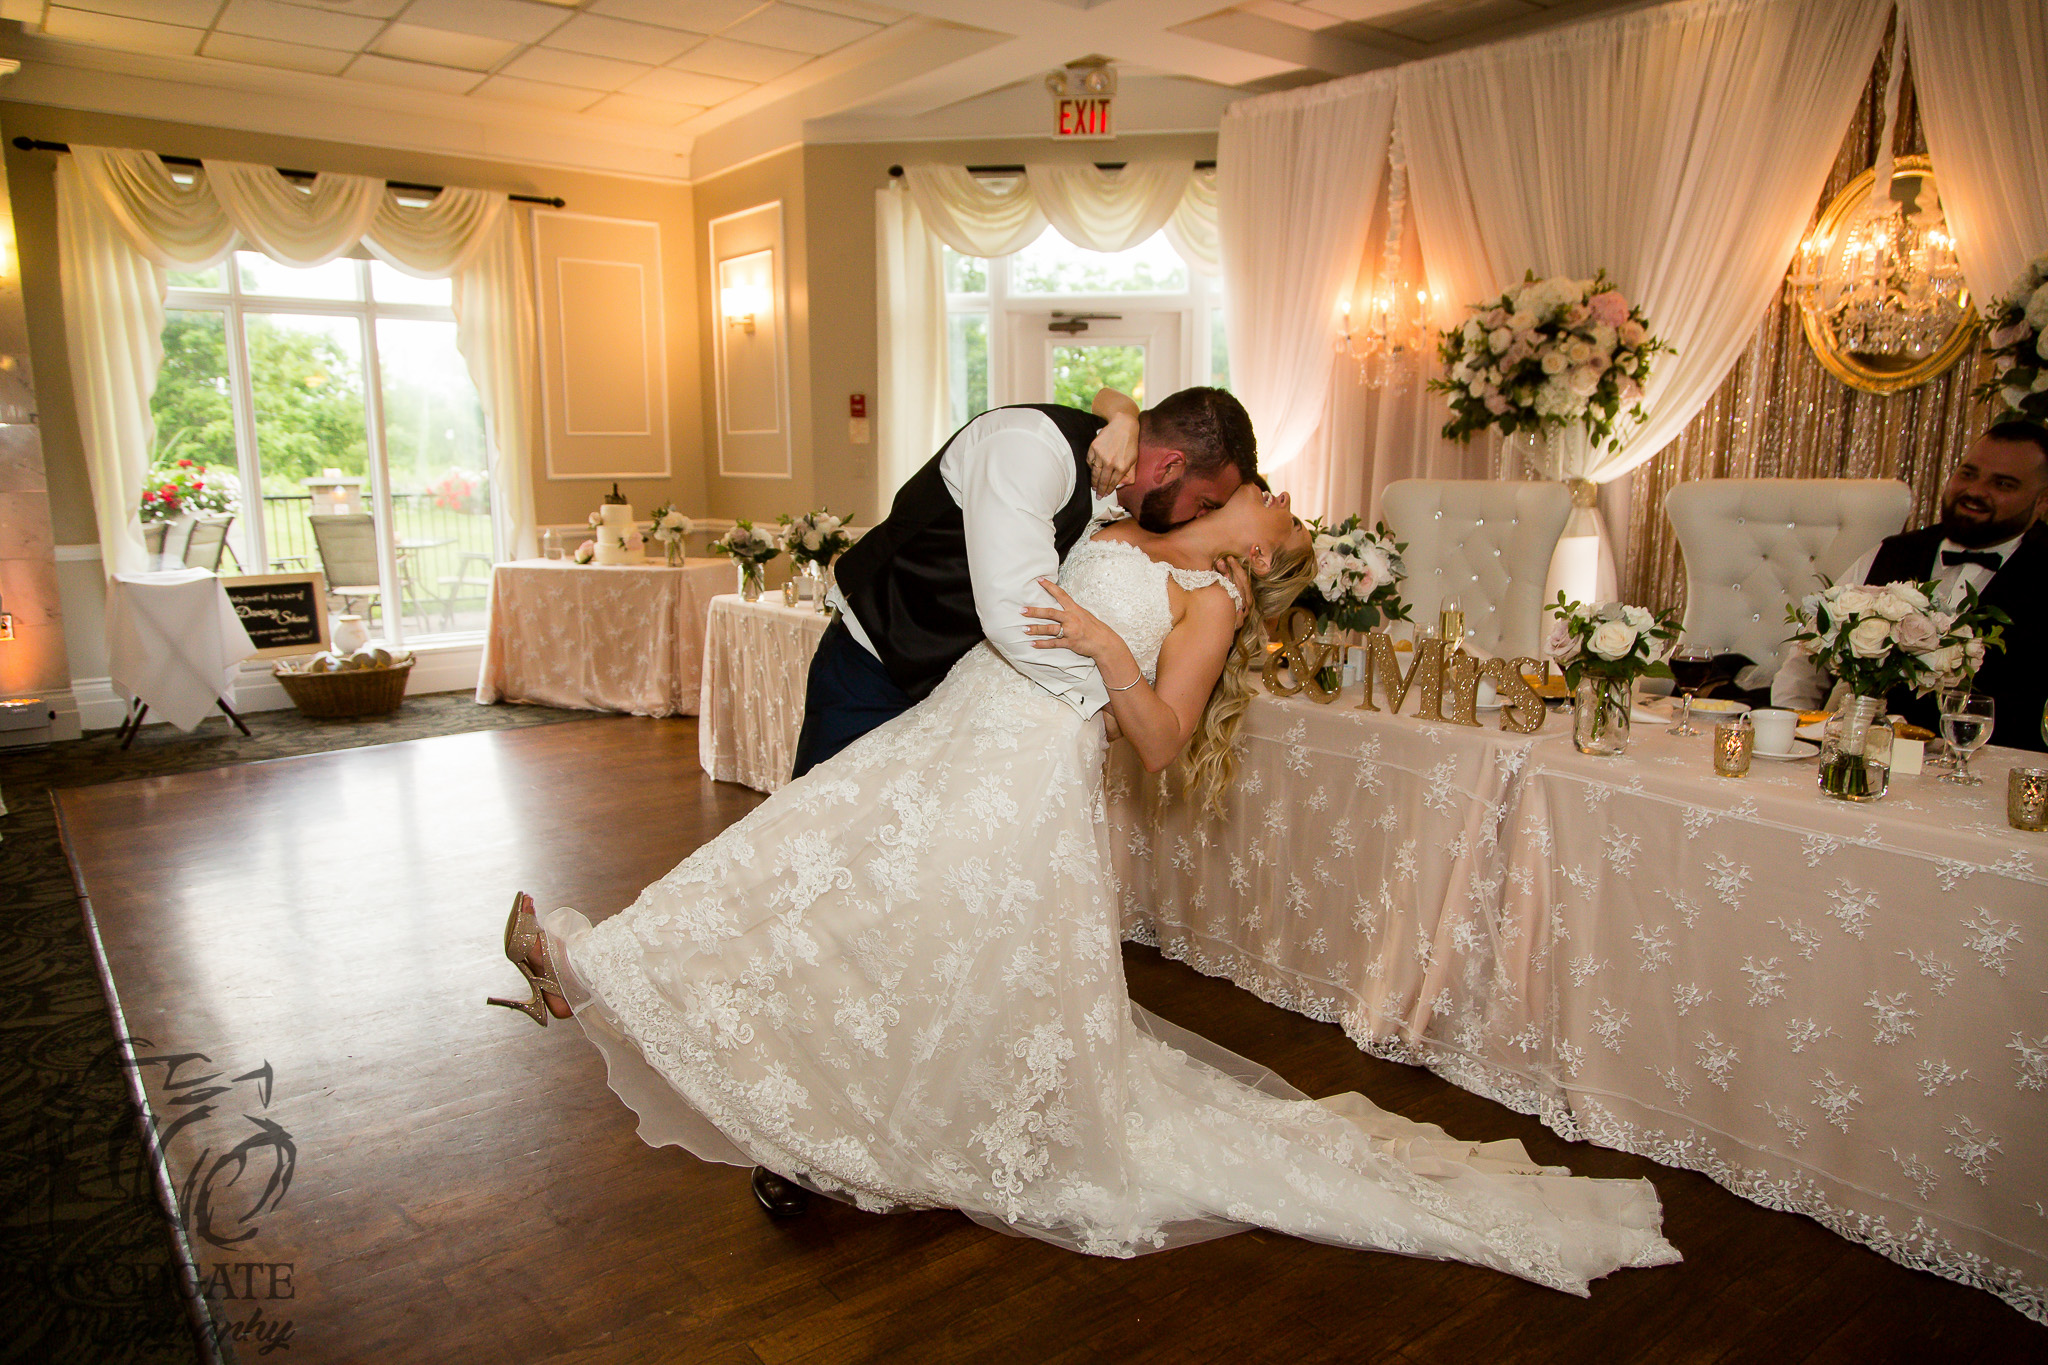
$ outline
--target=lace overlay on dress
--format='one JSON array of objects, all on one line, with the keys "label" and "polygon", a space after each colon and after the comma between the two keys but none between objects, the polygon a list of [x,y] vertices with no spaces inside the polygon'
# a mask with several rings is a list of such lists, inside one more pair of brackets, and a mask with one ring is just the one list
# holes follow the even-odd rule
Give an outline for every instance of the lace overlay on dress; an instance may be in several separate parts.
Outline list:
[{"label": "lace overlay on dress", "polygon": [[[640,1116],[642,1137],[725,1162],[762,1164],[869,1210],[949,1205],[989,1224],[1095,1254],[1126,1256],[1259,1225],[1332,1243],[1476,1262],[1576,1293],[1613,1268],[1677,1260],[1659,1232],[1660,1206],[1648,1182],[1579,1180],[1443,1138],[1353,1098],[1319,1105],[1256,1066],[1134,1006],[1125,988],[1102,802],[1103,727],[1037,687],[985,645],[965,656],[927,700],[780,792],[646,889],[632,906],[594,928],[573,910],[547,916],[579,1020],[607,1060],[612,1086]],[[1073,597],[1124,636],[1149,679],[1172,623],[1166,581],[1198,589],[1219,576],[1168,569],[1124,543],[1091,539],[1071,552],[1060,577]]]}]

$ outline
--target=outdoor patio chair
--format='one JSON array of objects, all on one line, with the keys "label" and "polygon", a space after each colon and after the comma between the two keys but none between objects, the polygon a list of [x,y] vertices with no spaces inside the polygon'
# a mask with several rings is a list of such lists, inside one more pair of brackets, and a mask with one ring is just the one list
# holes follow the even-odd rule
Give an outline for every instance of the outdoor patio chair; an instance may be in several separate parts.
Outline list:
[{"label": "outdoor patio chair", "polygon": [[218,573],[223,552],[227,547],[227,535],[234,519],[232,515],[219,518],[197,518],[191,524],[183,551],[183,563],[186,568],[199,568]]},{"label": "outdoor patio chair", "polygon": [[340,600],[345,611],[353,612],[352,602],[363,601],[366,625],[381,601],[380,571],[375,528],[371,513],[312,515],[308,517],[330,595]]}]

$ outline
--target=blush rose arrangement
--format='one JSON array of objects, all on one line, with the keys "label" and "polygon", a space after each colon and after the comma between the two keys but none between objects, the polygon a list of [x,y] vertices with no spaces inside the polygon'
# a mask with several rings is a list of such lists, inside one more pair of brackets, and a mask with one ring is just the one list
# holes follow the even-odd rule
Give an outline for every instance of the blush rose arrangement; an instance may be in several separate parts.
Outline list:
[{"label": "blush rose arrangement", "polygon": [[1972,391],[1972,397],[2001,406],[2010,415],[2048,422],[2048,252],[2042,253],[2024,268],[2005,296],[1994,301],[1986,311],[1986,344],[1993,358],[1994,376]]},{"label": "blush rose arrangement", "polygon": [[1671,677],[1667,657],[1681,630],[1673,613],[1654,613],[1643,607],[1614,602],[1592,607],[1569,599],[1561,592],[1552,608],[1557,617],[1547,646],[1551,658],[1559,665],[1568,686],[1576,689],[1582,675],[1612,682],[1630,682],[1642,676]]},{"label": "blush rose arrangement", "polygon": [[1797,628],[1791,639],[1820,668],[1832,674],[1858,696],[1881,698],[1902,685],[1921,694],[1966,683],[1981,665],[1989,648],[2003,648],[2003,627],[2010,621],[2001,610],[1980,604],[1975,589],[1966,586],[1962,602],[1952,611],[1940,605],[1936,582],[1897,582],[1881,585],[1831,585],[1787,606],[1786,620]]},{"label": "blush rose arrangement", "polygon": [[1325,526],[1319,517],[1309,522],[1317,571],[1312,587],[1303,593],[1297,603],[1314,613],[1318,625],[1367,633],[1386,622],[1410,620],[1410,608],[1401,601],[1398,588],[1406,572],[1402,556],[1405,548],[1382,521],[1369,531],[1356,513],[1334,526]]}]

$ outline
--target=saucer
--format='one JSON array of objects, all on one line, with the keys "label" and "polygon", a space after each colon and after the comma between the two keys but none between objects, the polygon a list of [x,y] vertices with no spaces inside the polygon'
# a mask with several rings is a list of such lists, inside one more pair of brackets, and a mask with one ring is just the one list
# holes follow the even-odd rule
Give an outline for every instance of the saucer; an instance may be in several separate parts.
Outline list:
[{"label": "saucer", "polygon": [[1794,739],[1794,748],[1790,752],[1775,753],[1758,749],[1752,749],[1752,757],[1774,761],[1796,761],[1812,757],[1819,752],[1819,745],[1807,741]]}]

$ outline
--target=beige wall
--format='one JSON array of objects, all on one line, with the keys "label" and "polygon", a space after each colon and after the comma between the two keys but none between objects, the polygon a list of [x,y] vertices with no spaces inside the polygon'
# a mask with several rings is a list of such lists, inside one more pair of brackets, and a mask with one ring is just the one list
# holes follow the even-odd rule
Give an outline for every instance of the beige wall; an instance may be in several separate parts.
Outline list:
[{"label": "beige wall", "polygon": [[878,380],[874,193],[887,184],[889,166],[922,162],[964,165],[1004,165],[1031,162],[1121,161],[1186,157],[1189,161],[1214,159],[1217,138],[1212,134],[1128,136],[1107,142],[1055,144],[1044,138],[813,145],[803,148],[802,188],[807,212],[810,410],[816,414],[808,450],[811,483],[791,490],[791,504],[826,505],[868,523],[878,514],[874,444],[853,445],[848,435],[848,395],[865,393],[872,418]]},{"label": "beige wall", "polygon": [[[399,180],[472,186],[514,193],[562,196],[571,212],[655,221],[661,224],[667,329],[672,478],[629,482],[622,489],[642,509],[675,497],[688,509],[705,505],[697,318],[701,284],[690,186],[341,144],[0,101],[0,123],[11,137],[141,148],[172,154],[376,175]],[[55,539],[58,544],[88,544],[97,540],[71,388],[57,271],[54,169],[59,154],[19,150],[8,145],[5,160],[15,214]],[[539,448],[531,454],[537,517],[541,524],[582,522],[606,487],[594,480],[550,480]]]}]

